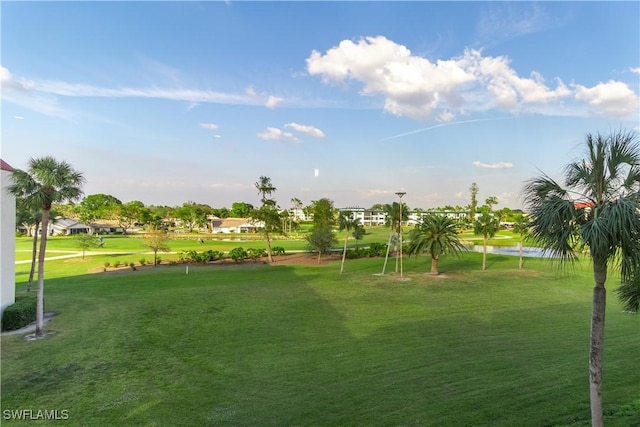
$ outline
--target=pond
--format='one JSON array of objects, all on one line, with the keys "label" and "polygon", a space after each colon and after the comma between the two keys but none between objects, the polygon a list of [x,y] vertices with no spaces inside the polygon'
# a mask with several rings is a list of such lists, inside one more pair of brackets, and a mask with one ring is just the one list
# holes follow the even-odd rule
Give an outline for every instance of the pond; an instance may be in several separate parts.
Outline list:
[{"label": "pond", "polygon": [[[487,253],[515,256],[519,256],[519,248],[516,246],[509,247],[503,246],[487,246]],[[545,253],[543,249],[538,247],[524,247],[522,252],[523,257],[541,257],[548,258],[552,256],[548,253]],[[480,244],[476,244],[469,250],[482,253],[483,251],[483,246]]]}]

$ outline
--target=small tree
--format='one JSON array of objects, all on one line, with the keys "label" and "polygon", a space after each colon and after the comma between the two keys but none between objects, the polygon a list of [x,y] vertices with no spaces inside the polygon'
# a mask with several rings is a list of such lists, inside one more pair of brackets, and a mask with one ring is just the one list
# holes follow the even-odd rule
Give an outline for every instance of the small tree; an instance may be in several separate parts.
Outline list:
[{"label": "small tree", "polygon": [[350,232],[350,230],[354,229],[358,226],[359,222],[359,218],[353,218],[350,211],[341,211],[338,219],[339,231],[346,230],[342,258],[340,273],[341,274],[343,273],[346,256],[348,239]]},{"label": "small tree", "polygon": [[519,235],[519,269],[522,269],[523,265],[523,242],[524,238],[528,235],[529,231],[529,222],[527,218],[521,213],[516,215],[513,228],[513,232]]},{"label": "small tree", "polygon": [[166,243],[169,238],[165,230],[154,229],[149,232],[145,235],[146,242],[146,246],[151,249],[154,253],[154,268],[158,263],[158,259],[157,254],[159,251],[164,252],[168,252],[170,249]]},{"label": "small tree", "polygon": [[331,227],[325,226],[314,227],[307,237],[308,246],[310,250],[318,252],[318,265],[320,262],[321,256],[324,254],[330,253],[331,249],[337,242],[336,238]]},{"label": "small tree", "polygon": [[265,236],[267,243],[267,252],[268,262],[273,263],[270,237],[272,233],[282,232],[282,224],[276,201],[269,196],[277,190],[272,183],[270,178],[262,175],[254,185],[261,197],[261,206],[251,212],[251,217],[255,220],[261,221],[263,224],[262,230]]},{"label": "small tree", "polygon": [[307,237],[307,241],[310,249],[318,251],[318,264],[320,261],[321,255],[329,253],[331,249],[337,242],[333,230],[336,220],[335,213],[335,209],[332,201],[326,198],[323,198],[312,202],[307,211],[313,216],[313,225],[310,233]]},{"label": "small tree", "polygon": [[96,246],[97,244],[93,236],[85,233],[80,233],[82,234],[77,234],[74,238],[77,247],[79,247],[82,251],[82,259],[85,259],[85,251],[90,248]]},{"label": "small tree", "polygon": [[486,270],[486,255],[488,238],[489,239],[495,235],[499,228],[499,219],[493,215],[489,206],[484,206],[480,208],[481,213],[474,223],[474,234],[483,236],[483,252],[482,271]]}]

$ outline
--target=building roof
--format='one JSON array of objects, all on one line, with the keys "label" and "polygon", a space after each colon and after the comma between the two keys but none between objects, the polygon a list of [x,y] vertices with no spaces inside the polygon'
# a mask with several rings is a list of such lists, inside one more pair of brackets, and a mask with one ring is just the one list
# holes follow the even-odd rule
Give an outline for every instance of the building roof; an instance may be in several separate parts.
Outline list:
[{"label": "building roof", "polygon": [[7,163],[2,159],[0,159],[0,170],[3,170],[11,172],[15,170]]}]

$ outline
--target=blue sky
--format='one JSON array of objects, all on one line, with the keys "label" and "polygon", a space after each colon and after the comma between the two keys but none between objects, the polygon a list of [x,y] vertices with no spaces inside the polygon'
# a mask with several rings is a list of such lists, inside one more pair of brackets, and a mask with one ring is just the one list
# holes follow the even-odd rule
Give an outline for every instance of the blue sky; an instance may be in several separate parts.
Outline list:
[{"label": "blue sky", "polygon": [[29,158],[47,155],[66,160],[86,175],[85,194],[108,193],[125,202],[138,199],[146,204],[180,205],[188,200],[228,208],[235,200],[259,204],[253,183],[265,174],[277,188],[276,199],[285,208],[294,196],[306,203],[328,196],[339,207],[395,202],[397,190],[407,192],[403,200],[413,209],[468,204],[471,183],[478,183],[480,200],[497,195],[501,206],[520,208],[522,183],[542,171],[558,177],[564,165],[580,156],[585,133],[640,128],[640,2],[25,2],[1,2],[1,18],[2,158],[16,168],[25,168]]}]

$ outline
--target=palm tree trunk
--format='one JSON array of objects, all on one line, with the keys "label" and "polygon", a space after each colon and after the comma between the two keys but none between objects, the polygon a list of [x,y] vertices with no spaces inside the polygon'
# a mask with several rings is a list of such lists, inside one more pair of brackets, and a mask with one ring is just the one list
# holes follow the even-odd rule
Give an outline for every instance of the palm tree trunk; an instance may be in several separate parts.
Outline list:
[{"label": "palm tree trunk", "polygon": [[483,252],[482,269],[483,271],[486,270],[486,257],[487,243],[487,239],[486,234],[483,238]]},{"label": "palm tree trunk", "polygon": [[267,248],[268,262],[271,264],[273,262],[272,255],[271,245],[269,233],[267,232],[266,231]]},{"label": "palm tree trunk", "polygon": [[36,305],[36,326],[35,333],[36,337],[40,337],[44,335],[43,327],[44,315],[44,267],[47,237],[48,233],[49,213],[48,209],[43,208],[42,213],[42,235],[40,241],[40,247],[38,255],[38,283]]},{"label": "palm tree trunk", "polygon": [[389,255],[391,242],[392,234],[392,232],[390,232],[387,248],[386,253],[385,260],[383,266],[382,275],[386,274],[385,273],[387,263]]},{"label": "palm tree trunk", "polygon": [[590,378],[590,391],[591,409],[592,427],[602,427],[604,424],[603,418],[602,397],[602,367],[604,336],[606,301],[606,293],[605,284],[607,273],[607,266],[605,262],[594,260],[594,278],[596,283],[593,292],[593,299],[591,323],[591,339],[589,364]]},{"label": "palm tree trunk", "polygon": [[439,274],[438,269],[438,259],[437,257],[432,255],[431,264],[431,274],[433,275],[437,275]]},{"label": "palm tree trunk", "polygon": [[340,274],[344,273],[343,272],[346,255],[347,248],[348,234],[348,230],[347,228],[347,233],[345,237],[343,252],[341,265]]},{"label": "palm tree trunk", "polygon": [[27,292],[30,292],[31,288],[31,284],[33,280],[35,269],[37,253],[38,234],[38,230],[40,223],[36,221],[34,236],[33,240],[32,253],[32,259],[29,277],[27,287]]},{"label": "palm tree trunk", "polygon": [[522,269],[523,265],[523,242],[524,241],[520,240],[519,245],[519,269]]}]

